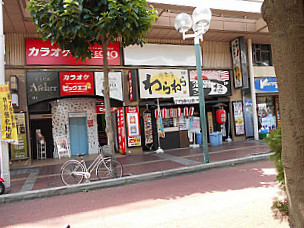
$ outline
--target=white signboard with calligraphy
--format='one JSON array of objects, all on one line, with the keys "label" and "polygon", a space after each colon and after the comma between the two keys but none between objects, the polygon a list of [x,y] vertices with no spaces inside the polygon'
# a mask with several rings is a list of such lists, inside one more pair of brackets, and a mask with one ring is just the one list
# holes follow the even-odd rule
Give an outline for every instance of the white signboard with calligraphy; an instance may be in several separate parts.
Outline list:
[{"label": "white signboard with calligraphy", "polygon": [[[123,99],[122,78],[122,73],[120,72],[109,72],[109,76],[110,94],[110,98],[116,99],[122,101]],[[102,92],[104,88],[103,86],[104,78],[104,73],[102,72],[95,72],[95,83],[96,95],[103,96],[103,92]]]},{"label": "white signboard with calligraphy", "polygon": [[165,70],[143,69],[139,69],[138,72],[139,72],[140,98],[158,98],[181,97],[189,97],[189,85],[188,74],[187,70]]}]

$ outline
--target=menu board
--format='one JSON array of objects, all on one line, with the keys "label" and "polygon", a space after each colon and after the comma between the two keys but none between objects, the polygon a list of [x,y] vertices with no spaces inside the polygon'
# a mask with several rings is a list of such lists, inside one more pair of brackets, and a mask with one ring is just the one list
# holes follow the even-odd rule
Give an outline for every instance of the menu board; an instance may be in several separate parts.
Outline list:
[{"label": "menu board", "polygon": [[235,134],[238,135],[243,135],[245,134],[244,123],[243,110],[243,106],[241,101],[234,101],[233,103],[232,101],[233,107],[234,118],[235,130]]}]

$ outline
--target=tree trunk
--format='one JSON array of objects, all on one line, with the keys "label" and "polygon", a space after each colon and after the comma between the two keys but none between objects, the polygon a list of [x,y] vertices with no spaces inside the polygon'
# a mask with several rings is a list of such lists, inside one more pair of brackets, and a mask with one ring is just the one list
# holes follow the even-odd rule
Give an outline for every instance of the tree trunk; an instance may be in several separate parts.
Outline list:
[{"label": "tree trunk", "polygon": [[103,90],[104,98],[104,102],[105,108],[106,114],[105,112],[106,128],[106,133],[107,137],[108,145],[112,146],[111,147],[112,156],[115,158],[114,144],[114,136],[113,132],[111,111],[110,98],[109,75],[108,77],[109,70],[108,63],[107,50],[108,42],[103,39],[102,44],[103,57],[104,73],[104,80],[103,84],[104,92]]},{"label": "tree trunk", "polygon": [[271,38],[272,51],[279,91],[280,105],[280,111],[282,123],[282,160],[285,173],[287,192],[289,203],[290,222],[292,227],[304,227],[304,120],[303,116],[304,112],[304,16],[303,0],[265,0],[262,7],[262,14],[268,25]]}]

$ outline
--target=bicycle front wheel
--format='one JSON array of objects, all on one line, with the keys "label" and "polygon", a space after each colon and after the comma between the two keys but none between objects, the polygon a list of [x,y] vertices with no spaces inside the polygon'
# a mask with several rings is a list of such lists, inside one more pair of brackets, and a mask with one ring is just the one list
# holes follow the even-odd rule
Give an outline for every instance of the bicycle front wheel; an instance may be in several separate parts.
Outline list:
[{"label": "bicycle front wheel", "polygon": [[72,160],[67,162],[62,166],[61,171],[61,179],[64,184],[68,186],[69,185],[77,184],[81,183],[84,177],[83,173],[84,173],[85,170],[83,166],[80,161],[74,160]]},{"label": "bicycle front wheel", "polygon": [[96,173],[99,179],[101,180],[105,180],[115,178],[119,178],[123,176],[123,167],[121,163],[118,160],[110,158],[106,158],[104,161],[100,162],[97,168]]}]

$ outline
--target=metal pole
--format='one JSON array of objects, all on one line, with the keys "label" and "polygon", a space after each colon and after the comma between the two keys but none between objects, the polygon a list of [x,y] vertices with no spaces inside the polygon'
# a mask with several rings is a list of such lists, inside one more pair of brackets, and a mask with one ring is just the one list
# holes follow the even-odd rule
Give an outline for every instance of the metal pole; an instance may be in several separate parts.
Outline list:
[{"label": "metal pole", "polygon": [[[0,166],[1,172],[1,176],[5,181],[5,183],[6,187],[10,187],[10,180],[9,163],[8,144],[2,141],[1,140],[0,153],[0,162],[1,160]],[[3,24],[3,12],[2,7],[3,3],[2,0],[0,0],[0,85],[5,84],[5,79],[4,60],[4,43]]]},{"label": "metal pole", "polygon": [[195,37],[194,40],[195,47],[196,63],[197,75],[198,79],[199,95],[200,116],[201,127],[202,131],[202,142],[204,158],[204,163],[209,163],[208,145],[207,142],[207,133],[205,109],[205,103],[203,85],[203,80],[201,70],[201,50],[199,42],[199,37]]},{"label": "metal pole", "polygon": [[259,140],[258,127],[258,121],[257,110],[256,97],[255,90],[254,77],[254,73],[252,55],[252,43],[251,39],[248,39],[247,45],[248,47],[248,61],[249,65],[250,83],[251,94],[252,104],[253,119],[254,129],[254,138],[255,140]]}]

